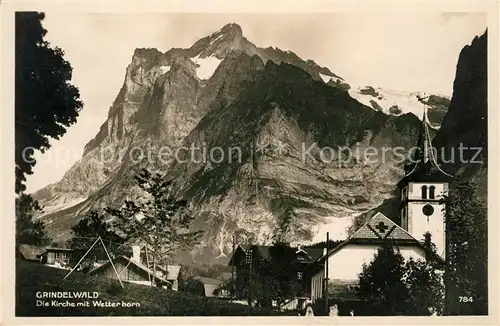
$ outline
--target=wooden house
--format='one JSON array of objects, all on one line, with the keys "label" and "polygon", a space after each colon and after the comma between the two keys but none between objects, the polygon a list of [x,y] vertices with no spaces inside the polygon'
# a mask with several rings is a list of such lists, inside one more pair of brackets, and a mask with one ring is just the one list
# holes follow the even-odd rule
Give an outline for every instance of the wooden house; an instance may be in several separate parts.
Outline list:
[{"label": "wooden house", "polygon": [[[152,266],[148,267],[146,262],[143,261],[140,255],[140,250],[134,245],[132,257],[120,256],[117,257],[112,260],[118,274],[122,281],[150,286],[153,278],[153,270]],[[154,279],[157,286],[159,286],[174,290],[178,290],[178,281],[180,270],[180,265],[169,265],[167,266],[157,265]],[[119,279],[110,262],[109,261],[95,268],[88,273],[90,275],[101,275],[108,278]]]},{"label": "wooden house", "polygon": [[[250,274],[255,276],[263,272],[260,267],[264,261],[271,258],[273,247],[269,246],[254,245],[252,246],[238,246],[235,251],[229,262],[229,266],[233,266],[234,291],[236,298],[244,298],[245,294],[245,289],[250,279]],[[307,265],[317,260],[323,254],[323,249],[319,248],[298,247],[294,249],[293,260],[292,267],[293,265],[296,273],[295,277],[296,287],[296,297],[304,297],[310,295],[307,291],[307,279],[305,274]]]},{"label": "wooden house", "polygon": [[230,294],[228,290],[221,288],[223,286],[224,282],[224,281],[217,279],[205,277],[197,276],[196,276],[192,278],[199,281],[203,284],[205,297],[211,297],[226,298],[230,296]]}]

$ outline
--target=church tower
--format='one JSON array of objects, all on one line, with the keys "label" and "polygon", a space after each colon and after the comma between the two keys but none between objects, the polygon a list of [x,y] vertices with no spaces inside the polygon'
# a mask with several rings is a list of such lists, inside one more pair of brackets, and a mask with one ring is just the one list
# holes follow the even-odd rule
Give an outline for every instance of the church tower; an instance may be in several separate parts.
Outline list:
[{"label": "church tower", "polygon": [[406,168],[406,175],[398,184],[400,195],[401,204],[400,208],[401,226],[404,229],[419,241],[424,242],[426,232],[430,233],[432,242],[435,244],[437,253],[444,259],[445,257],[446,230],[445,223],[445,205],[442,201],[447,194],[450,180],[452,176],[443,171],[440,167],[437,160],[437,153],[432,147],[431,139],[425,105],[418,144],[413,157],[410,163]]}]

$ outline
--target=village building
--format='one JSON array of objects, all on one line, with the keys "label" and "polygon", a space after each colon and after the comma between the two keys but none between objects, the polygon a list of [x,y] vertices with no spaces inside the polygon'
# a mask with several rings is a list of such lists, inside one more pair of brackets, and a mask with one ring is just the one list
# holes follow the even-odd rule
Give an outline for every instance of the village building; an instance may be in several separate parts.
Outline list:
[{"label": "village building", "polygon": [[203,284],[204,290],[204,297],[230,298],[230,291],[224,287],[225,281],[217,279],[206,277],[196,276],[192,278],[199,281]]},{"label": "village building", "polygon": [[[262,262],[271,257],[270,250],[272,246],[254,245],[249,246],[238,246],[235,250],[228,264],[229,266],[233,266],[233,273],[235,296],[238,300],[245,298],[245,289],[252,273],[252,277],[258,279],[258,274],[263,272],[259,268]],[[300,298],[309,296],[307,289],[307,281],[304,274],[304,271],[307,265],[315,261],[324,253],[322,248],[297,247],[295,251],[294,261],[297,265],[296,272],[296,276],[297,289],[295,298],[290,299]]]},{"label": "village building", "polygon": [[113,265],[109,261],[91,270],[88,274],[91,275],[99,275],[114,279],[118,279],[118,274],[121,281],[150,286],[153,284],[152,280],[154,280],[154,285],[178,291],[179,281],[180,265],[156,265],[156,271],[154,274],[152,266],[148,266],[147,262],[141,254],[141,249],[137,246],[133,246],[132,250],[133,252],[132,257],[120,256],[112,259]]},{"label": "village building", "polygon": [[75,250],[70,248],[58,247],[47,247],[43,252],[38,255],[39,261],[41,263],[53,267],[64,269],[70,268],[70,262],[84,254],[84,250]]},{"label": "village building", "polygon": [[44,253],[45,251],[45,247],[27,244],[19,244],[17,247],[17,258],[19,258],[26,261],[39,263],[41,259],[40,255]]}]

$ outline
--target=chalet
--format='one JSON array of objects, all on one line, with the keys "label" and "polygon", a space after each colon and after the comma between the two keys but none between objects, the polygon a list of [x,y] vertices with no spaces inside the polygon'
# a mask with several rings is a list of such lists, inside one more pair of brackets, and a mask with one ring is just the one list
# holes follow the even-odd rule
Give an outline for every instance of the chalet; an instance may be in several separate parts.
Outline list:
[{"label": "chalet", "polygon": [[[271,257],[272,246],[253,245],[251,246],[238,246],[235,251],[228,264],[233,267],[233,274],[235,289],[235,294],[236,298],[244,298],[245,289],[248,283],[250,275],[255,275],[262,272],[259,268],[260,264],[265,260]],[[317,260],[323,254],[323,249],[319,248],[297,247],[295,250],[294,262],[296,263],[296,278],[298,286],[296,296],[301,297],[308,296],[307,287],[307,282],[304,273],[307,265]]]},{"label": "chalet", "polygon": [[40,257],[41,254],[45,252],[45,248],[43,247],[33,245],[25,244],[20,244],[17,248],[18,259],[19,258],[26,261],[35,262],[40,262],[41,258]]},{"label": "chalet", "polygon": [[[117,257],[112,260],[115,268],[122,281],[149,286],[152,284],[153,274],[154,274],[155,285],[174,290],[178,290],[178,281],[180,269],[180,266],[176,265],[169,265],[167,266],[157,265],[156,269],[156,273],[153,273],[153,268],[147,266],[147,263],[142,260],[140,256],[140,250],[137,250],[134,245],[132,257],[120,256]],[[118,279],[118,277],[110,262],[109,261],[88,272],[89,275],[101,275],[107,277],[107,278]]]},{"label": "chalet", "polygon": [[202,283],[204,287],[204,291],[205,297],[212,297],[225,298],[229,297],[230,294],[228,290],[222,288],[223,284],[224,286],[224,281],[212,278],[196,276],[194,278]]},{"label": "chalet", "polygon": [[70,248],[56,247],[47,247],[45,251],[39,254],[38,257],[41,263],[48,265],[52,267],[63,268],[69,268],[70,262],[80,257],[84,254],[84,250],[75,250]]}]

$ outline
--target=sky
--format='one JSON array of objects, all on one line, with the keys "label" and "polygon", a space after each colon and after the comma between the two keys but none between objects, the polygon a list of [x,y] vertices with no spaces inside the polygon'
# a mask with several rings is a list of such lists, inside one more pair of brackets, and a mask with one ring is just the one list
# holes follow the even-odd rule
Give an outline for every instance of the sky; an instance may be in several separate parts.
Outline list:
[{"label": "sky", "polygon": [[77,121],[60,140],[51,141],[52,147],[46,153],[36,155],[37,163],[33,170],[34,174],[27,177],[27,192],[33,192],[61,179],[66,171],[82,156],[84,145],[96,135],[102,123],[106,120],[109,109],[124,81],[125,69],[130,62],[135,48],[150,47],[165,51],[173,47],[189,47],[198,39],[208,35],[230,22],[238,23],[242,27],[243,35],[256,45],[262,47],[271,46],[293,51],[304,60],[311,59],[320,65],[325,66],[351,84],[372,86],[405,91],[420,91],[451,96],[457,61],[461,49],[472,41],[475,36],[483,34],[486,28],[486,14],[476,13],[379,13],[277,14],[193,14],[189,13],[173,14],[134,14],[122,13],[108,14],[76,13],[66,14],[48,11],[42,24],[47,31],[46,40],[65,51],[65,59],[69,61],[73,68],[72,84],[79,88],[84,107]]}]

